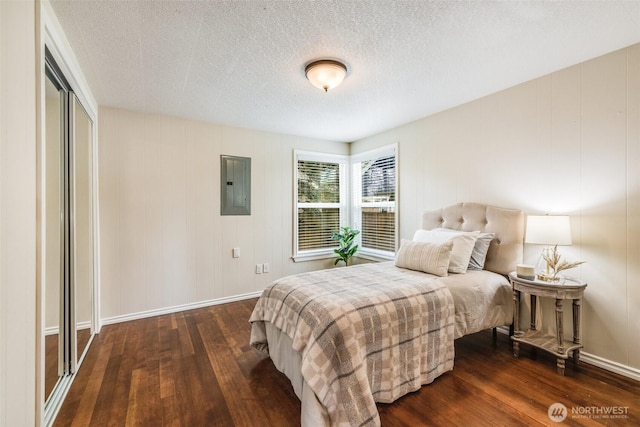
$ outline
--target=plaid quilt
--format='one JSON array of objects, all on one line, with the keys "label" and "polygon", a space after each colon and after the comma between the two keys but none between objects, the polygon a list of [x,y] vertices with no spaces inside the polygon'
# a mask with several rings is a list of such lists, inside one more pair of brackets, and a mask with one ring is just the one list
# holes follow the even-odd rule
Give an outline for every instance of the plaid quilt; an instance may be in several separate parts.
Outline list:
[{"label": "plaid quilt", "polygon": [[269,285],[258,301],[250,319],[252,324],[251,345],[259,350],[269,352],[264,323],[269,322],[287,334],[293,341],[293,349],[302,355],[302,376],[327,410],[333,426],[379,426],[380,421],[375,402],[388,403],[431,382],[441,374],[453,369],[454,353],[454,303],[449,290],[433,276],[397,268],[391,262],[332,269],[286,277]]}]

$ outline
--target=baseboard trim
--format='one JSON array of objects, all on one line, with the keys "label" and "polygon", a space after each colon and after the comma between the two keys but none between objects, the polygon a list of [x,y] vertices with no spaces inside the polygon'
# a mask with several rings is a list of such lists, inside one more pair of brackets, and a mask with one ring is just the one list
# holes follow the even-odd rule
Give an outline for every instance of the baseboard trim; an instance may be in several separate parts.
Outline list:
[{"label": "baseboard trim", "polygon": [[590,364],[615,373],[635,380],[640,382],[640,369],[635,368],[616,362],[604,358],[585,352],[580,352],[580,361]]},{"label": "baseboard trim", "polygon": [[115,316],[101,319],[101,326],[146,318],[200,308],[227,303],[258,297],[261,295],[262,291],[247,293],[228,297],[220,298],[193,303],[184,304],[180,305],[151,310],[118,316]]},{"label": "baseboard trim", "polygon": [[[45,336],[53,335],[59,333],[59,329],[58,326],[50,326],[52,327],[47,327],[44,332]],[[90,321],[86,321],[84,322],[79,322],[77,325],[76,330],[79,330],[88,329],[92,326]]]}]

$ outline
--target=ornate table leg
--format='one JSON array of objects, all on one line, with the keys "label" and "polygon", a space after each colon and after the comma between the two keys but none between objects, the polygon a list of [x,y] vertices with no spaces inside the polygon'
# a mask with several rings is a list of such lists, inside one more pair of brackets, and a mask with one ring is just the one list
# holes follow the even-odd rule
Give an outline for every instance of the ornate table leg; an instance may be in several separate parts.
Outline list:
[{"label": "ornate table leg", "polygon": [[530,298],[531,307],[530,324],[530,329],[532,330],[536,330],[536,308],[537,298],[535,295],[531,295]]},{"label": "ornate table leg", "polygon": [[[558,346],[557,353],[562,355],[564,352],[563,337],[563,299],[556,299],[556,324],[557,342]],[[557,361],[558,374],[564,375],[565,363],[564,358],[558,358]]]},{"label": "ornate table leg", "polygon": [[[580,335],[580,327],[581,305],[581,299],[573,299],[573,305],[572,303],[573,311],[573,342],[578,345],[581,344]],[[580,348],[573,350],[573,356],[574,366],[579,364]]]},{"label": "ornate table leg", "polygon": [[[520,334],[519,321],[519,315],[520,295],[520,291],[513,289],[514,313],[514,337],[516,337]],[[519,357],[519,342],[513,340],[513,352],[515,358]]]}]

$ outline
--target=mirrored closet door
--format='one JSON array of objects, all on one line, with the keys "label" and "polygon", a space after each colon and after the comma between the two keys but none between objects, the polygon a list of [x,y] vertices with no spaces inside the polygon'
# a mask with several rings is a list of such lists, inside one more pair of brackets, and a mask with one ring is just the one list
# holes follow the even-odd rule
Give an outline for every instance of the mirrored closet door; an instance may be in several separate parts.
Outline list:
[{"label": "mirrored closet door", "polygon": [[45,400],[45,425],[49,422],[59,406],[66,387],[70,386],[70,378],[77,370],[93,336],[94,247],[93,144],[93,121],[47,50],[45,88],[45,139],[41,153],[44,181],[42,190],[43,228],[42,232],[43,262],[45,368],[44,376]]},{"label": "mirrored closet door", "polygon": [[72,360],[75,364],[82,356],[87,346],[92,333],[91,323],[92,311],[93,265],[92,178],[92,148],[93,124],[88,114],[75,96],[72,94],[71,112],[73,128],[72,132],[71,169],[73,226],[71,230],[73,254],[71,258],[73,270],[72,282],[73,286],[75,309],[72,313],[75,317],[75,343],[72,347],[76,354],[72,354]]},{"label": "mirrored closet door", "polygon": [[63,256],[64,249],[63,236],[63,224],[62,220],[64,213],[63,187],[64,183],[62,178],[64,129],[62,120],[65,103],[65,93],[48,77],[45,82],[46,110],[45,124],[46,128],[46,139],[43,160],[45,170],[44,201],[45,223],[45,243],[44,247],[45,261],[43,278],[45,283],[45,302],[44,306],[45,336],[45,400],[49,397],[63,372],[62,362],[64,357],[61,353],[64,347],[61,343],[61,335],[60,331],[62,323],[61,298],[63,290],[62,286],[64,273]]}]

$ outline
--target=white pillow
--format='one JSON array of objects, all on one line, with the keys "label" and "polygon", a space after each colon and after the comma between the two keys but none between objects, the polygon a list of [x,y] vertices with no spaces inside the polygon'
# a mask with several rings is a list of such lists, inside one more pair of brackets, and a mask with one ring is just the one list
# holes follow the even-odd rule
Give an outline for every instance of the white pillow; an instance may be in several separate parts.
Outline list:
[{"label": "white pillow", "polygon": [[452,233],[448,231],[426,230],[417,230],[413,239],[415,241],[439,244],[452,240],[453,244],[448,271],[452,273],[466,273],[474,246],[480,232],[468,232]]},{"label": "white pillow", "polygon": [[[489,247],[496,234],[494,233],[479,232],[478,237],[476,241],[469,261],[468,270],[483,270]],[[432,231],[441,231],[458,234],[464,233],[466,232],[443,228],[437,228]]]},{"label": "white pillow", "polygon": [[401,246],[396,255],[395,264],[398,267],[421,271],[439,276],[447,276],[453,242],[450,241],[439,244],[424,242],[419,242],[402,239]]}]

